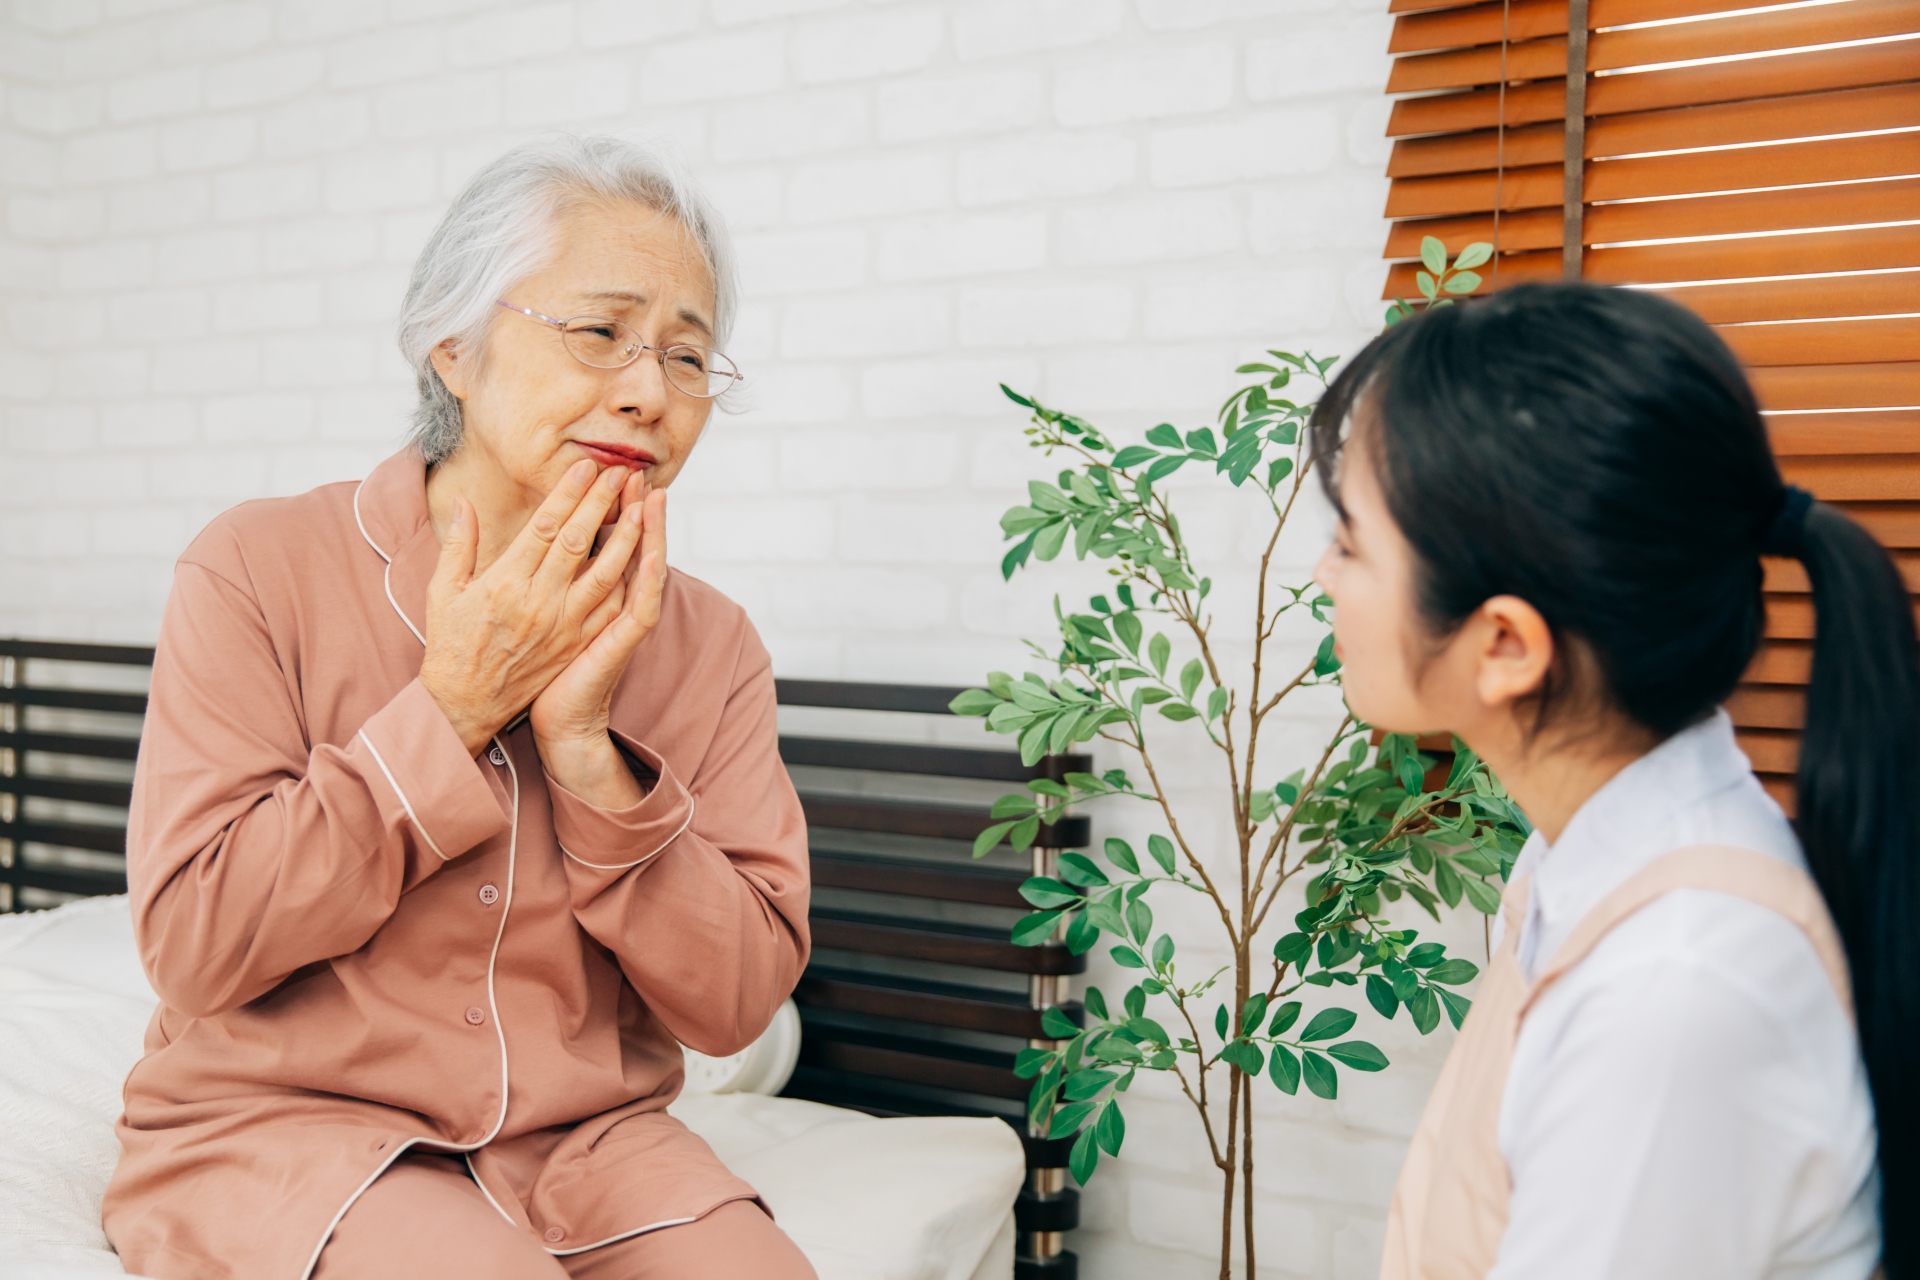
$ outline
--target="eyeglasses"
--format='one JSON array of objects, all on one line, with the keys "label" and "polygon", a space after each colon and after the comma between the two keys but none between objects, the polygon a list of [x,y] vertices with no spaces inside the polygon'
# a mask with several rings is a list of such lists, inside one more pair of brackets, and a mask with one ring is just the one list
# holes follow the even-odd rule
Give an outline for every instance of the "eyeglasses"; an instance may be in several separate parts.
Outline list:
[{"label": "eyeglasses", "polygon": [[498,306],[560,330],[563,345],[572,357],[591,368],[614,369],[628,366],[647,352],[653,352],[667,380],[684,393],[701,398],[712,398],[722,394],[745,376],[727,356],[708,347],[677,343],[663,349],[647,346],[635,330],[623,323],[605,317],[585,316],[558,319],[499,300]]}]

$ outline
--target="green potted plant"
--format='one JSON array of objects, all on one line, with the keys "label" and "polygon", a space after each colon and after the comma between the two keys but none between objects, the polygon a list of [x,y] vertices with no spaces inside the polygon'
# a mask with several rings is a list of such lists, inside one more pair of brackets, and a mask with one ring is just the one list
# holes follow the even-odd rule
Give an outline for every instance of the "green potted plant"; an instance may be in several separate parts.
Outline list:
[{"label": "green potted plant", "polygon": [[[1288,614],[1305,614],[1324,629],[1329,601],[1311,582],[1284,582],[1271,569],[1276,546],[1308,479],[1303,430],[1313,404],[1298,388],[1324,388],[1333,360],[1278,350],[1238,371],[1256,377],[1222,404],[1213,427],[1154,426],[1142,443],[1121,445],[1085,420],[1003,387],[1030,415],[1031,445],[1069,463],[1054,479],[1029,482],[1029,502],[1003,514],[1005,577],[1071,552],[1107,562],[1112,585],[1077,612],[1055,603],[1058,638],[1028,646],[1047,673],[994,674],[951,706],[1016,739],[1025,761],[1100,740],[1139,766],[1035,781],[995,803],[996,823],[977,839],[976,857],[1004,840],[1025,850],[1074,803],[1116,797],[1152,805],[1163,828],[1139,848],[1108,838],[1098,854],[1060,853],[1055,874],[1031,877],[1021,892],[1036,909],[1013,928],[1013,941],[1031,946],[1057,938],[1081,954],[1100,944],[1133,981],[1112,999],[1096,986],[1084,992],[1084,1026],[1055,1009],[1045,1016],[1053,1046],[1022,1051],[1016,1070],[1033,1081],[1028,1112],[1036,1131],[1075,1138],[1069,1165],[1082,1183],[1125,1142],[1125,1097],[1140,1071],[1170,1073],[1194,1109],[1222,1178],[1220,1277],[1229,1278],[1237,1197],[1247,1277],[1255,1275],[1252,1096],[1263,1080],[1286,1093],[1335,1098],[1343,1073],[1385,1070],[1386,1054],[1354,1032],[1359,998],[1382,1019],[1405,1012],[1422,1035],[1465,1016],[1470,1003],[1456,988],[1477,976],[1477,966],[1388,918],[1466,906],[1491,916],[1529,825],[1496,779],[1457,741],[1446,769],[1417,742],[1343,717],[1313,758],[1273,767],[1261,752],[1275,712],[1302,691],[1340,682],[1330,628],[1307,661],[1274,673],[1276,628]],[[1166,481],[1178,471],[1209,468],[1235,497],[1259,505],[1270,525],[1258,567],[1248,660],[1231,668],[1218,652],[1209,576],[1194,558]],[[1198,734],[1225,770],[1233,836],[1227,850],[1197,848],[1162,782],[1163,735]],[[1155,924],[1154,903],[1175,892],[1205,897],[1232,962],[1211,971],[1188,969],[1175,934]],[[1453,264],[1429,238],[1418,305],[1442,305],[1477,286],[1488,246],[1470,245]],[[1402,301],[1388,314],[1390,324],[1414,312]]]}]

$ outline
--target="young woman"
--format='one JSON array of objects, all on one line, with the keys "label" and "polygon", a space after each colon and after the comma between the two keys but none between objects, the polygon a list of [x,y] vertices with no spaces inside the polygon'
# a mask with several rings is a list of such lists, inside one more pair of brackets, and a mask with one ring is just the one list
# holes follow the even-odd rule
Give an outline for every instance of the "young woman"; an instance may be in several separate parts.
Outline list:
[{"label": "young woman", "polygon": [[[1852,520],[1781,481],[1753,395],[1729,349],[1691,313],[1650,294],[1568,285],[1519,287],[1469,306],[1433,310],[1377,338],[1340,376],[1315,415],[1312,448],[1340,521],[1317,577],[1335,601],[1347,699],[1359,717],[1393,731],[1453,730],[1495,770],[1538,827],[1509,886],[1494,958],[1413,1142],[1390,1213],[1383,1278],[1865,1278],[1881,1264],[1890,1280],[1920,1276],[1920,910],[1914,808],[1920,796],[1920,661],[1910,600],[1888,555]],[[1762,554],[1799,560],[1812,584],[1817,629],[1797,782],[1797,833],[1753,777],[1723,710],[1763,634]]]}]

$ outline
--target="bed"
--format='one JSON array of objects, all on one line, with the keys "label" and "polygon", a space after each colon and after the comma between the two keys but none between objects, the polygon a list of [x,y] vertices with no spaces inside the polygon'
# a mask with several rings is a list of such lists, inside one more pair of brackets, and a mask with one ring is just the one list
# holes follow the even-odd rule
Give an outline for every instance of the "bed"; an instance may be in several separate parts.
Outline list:
[{"label": "bed", "polygon": [[[1015,1225],[1011,1207],[1026,1175],[1022,1142],[1000,1119],[958,1116],[876,1117],[861,1111],[777,1095],[795,1066],[800,1040],[799,1017],[789,1005],[764,1037],[745,1053],[721,1061],[689,1055],[689,1087],[670,1111],[707,1140],[726,1164],[758,1189],[825,1280],[1003,1280],[1014,1271]],[[38,912],[0,915],[0,1280],[72,1280],[125,1273],[100,1229],[100,1199],[119,1153],[112,1126],[121,1109],[120,1084],[137,1057],[155,999],[137,960],[126,897],[105,895]]]}]

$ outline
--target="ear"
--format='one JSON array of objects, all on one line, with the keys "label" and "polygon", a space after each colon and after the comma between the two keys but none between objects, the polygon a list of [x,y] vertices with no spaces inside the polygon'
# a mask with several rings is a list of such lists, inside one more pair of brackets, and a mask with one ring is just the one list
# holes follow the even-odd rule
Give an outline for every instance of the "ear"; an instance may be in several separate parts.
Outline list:
[{"label": "ear", "polygon": [[463,401],[469,397],[469,378],[472,368],[471,361],[462,356],[452,338],[437,345],[430,354],[431,363],[442,382],[455,397]]},{"label": "ear", "polygon": [[1528,602],[1516,596],[1504,595],[1490,598],[1477,609],[1467,625],[1473,637],[1476,693],[1488,708],[1509,706],[1540,691],[1555,659],[1554,636],[1540,613]]}]

